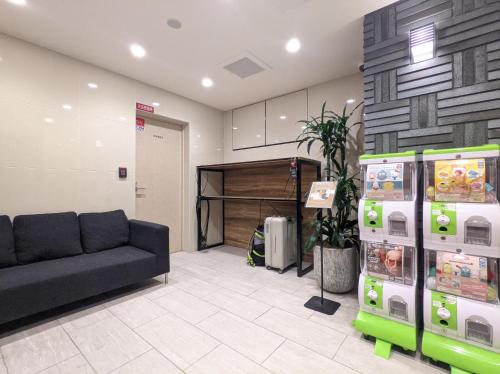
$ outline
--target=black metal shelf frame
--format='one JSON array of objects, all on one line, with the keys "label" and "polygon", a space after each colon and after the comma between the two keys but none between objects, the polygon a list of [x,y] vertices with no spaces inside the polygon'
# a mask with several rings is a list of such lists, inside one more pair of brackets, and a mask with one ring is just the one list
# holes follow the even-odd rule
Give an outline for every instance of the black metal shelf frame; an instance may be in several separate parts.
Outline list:
[{"label": "black metal shelf frame", "polygon": [[[316,169],[316,180],[321,181],[321,163],[316,160],[297,157],[291,158],[238,163],[197,166],[197,202],[196,206],[197,222],[197,247],[198,251],[224,245],[225,233],[225,211],[224,202],[227,200],[269,201],[289,202],[295,204],[296,212],[295,217],[297,225],[297,276],[301,277],[309,272],[313,269],[313,262],[303,270],[302,266],[304,257],[303,248],[304,247],[302,227],[303,223],[302,211],[303,207],[303,194],[301,181],[303,164],[313,165]],[[296,193],[295,198],[283,198],[259,196],[224,196],[224,170],[237,167],[254,166],[260,163],[279,162],[291,161],[295,160],[297,168],[296,183]],[[222,217],[223,221],[222,228],[222,242],[206,245],[202,247],[201,201],[208,201],[211,200],[217,200],[222,201]],[[203,172],[220,172],[222,175],[222,192],[221,196],[202,196],[202,179],[201,177]]]}]

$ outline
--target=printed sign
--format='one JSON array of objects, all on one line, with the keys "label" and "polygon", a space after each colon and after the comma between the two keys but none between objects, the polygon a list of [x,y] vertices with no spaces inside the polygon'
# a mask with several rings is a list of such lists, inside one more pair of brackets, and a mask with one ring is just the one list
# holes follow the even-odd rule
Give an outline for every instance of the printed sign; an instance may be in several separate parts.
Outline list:
[{"label": "printed sign", "polygon": [[367,166],[365,187],[366,193],[366,197],[370,199],[383,200],[404,200],[403,180],[404,174],[404,163],[390,163],[388,164],[372,164]]},{"label": "printed sign", "polygon": [[435,162],[435,201],[464,202],[485,202],[486,185],[485,174],[485,159],[469,159],[465,160],[448,160]]},{"label": "printed sign", "polygon": [[383,228],[383,206],[382,202],[373,200],[365,200],[364,207],[364,226],[366,227],[379,228]]},{"label": "printed sign", "polygon": [[436,259],[436,289],[440,291],[481,301],[487,301],[488,292],[487,273],[487,258],[447,252],[438,251]]},{"label": "printed sign", "polygon": [[[382,280],[368,276],[365,277],[364,290],[364,301],[365,305],[368,305],[374,308],[383,309],[383,280]],[[373,292],[376,296],[376,298],[370,297]]]},{"label": "printed sign", "polygon": [[[454,296],[448,295],[444,293],[433,291],[432,294],[432,303],[431,307],[432,323],[434,325],[442,327],[442,333],[445,334],[447,329],[453,330],[457,330],[457,298]],[[440,317],[438,313],[440,309],[445,309],[449,311],[450,316],[448,320],[444,320]]]},{"label": "printed sign", "polygon": [[142,111],[150,113],[154,113],[154,108],[155,107],[140,103],[136,103],[136,109]]},{"label": "printed sign", "polygon": [[455,204],[451,203],[443,203],[433,202],[431,205],[431,231],[433,234],[448,235],[456,235],[457,227],[456,208]]},{"label": "printed sign", "polygon": [[136,131],[139,132],[144,132],[145,126],[145,119],[143,118],[137,117],[136,120]]},{"label": "printed sign", "polygon": [[337,184],[337,182],[324,182],[313,182],[310,190],[306,204],[306,208],[325,208],[329,209],[333,208]]}]

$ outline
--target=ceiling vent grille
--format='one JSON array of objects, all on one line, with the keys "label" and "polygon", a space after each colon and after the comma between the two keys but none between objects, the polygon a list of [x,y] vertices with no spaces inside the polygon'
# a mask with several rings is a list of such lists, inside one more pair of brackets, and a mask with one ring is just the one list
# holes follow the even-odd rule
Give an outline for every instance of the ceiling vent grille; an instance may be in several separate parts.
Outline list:
[{"label": "ceiling vent grille", "polygon": [[241,58],[222,67],[232,73],[243,79],[249,77],[266,70],[266,67],[254,60],[247,56]]}]

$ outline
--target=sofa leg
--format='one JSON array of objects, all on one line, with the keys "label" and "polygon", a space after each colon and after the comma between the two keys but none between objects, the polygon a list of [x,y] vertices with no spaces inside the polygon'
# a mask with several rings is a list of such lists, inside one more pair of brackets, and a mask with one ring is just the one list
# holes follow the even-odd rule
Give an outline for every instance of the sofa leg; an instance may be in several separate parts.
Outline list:
[{"label": "sofa leg", "polygon": [[164,276],[164,283],[167,284],[168,284],[168,273],[165,273]]}]

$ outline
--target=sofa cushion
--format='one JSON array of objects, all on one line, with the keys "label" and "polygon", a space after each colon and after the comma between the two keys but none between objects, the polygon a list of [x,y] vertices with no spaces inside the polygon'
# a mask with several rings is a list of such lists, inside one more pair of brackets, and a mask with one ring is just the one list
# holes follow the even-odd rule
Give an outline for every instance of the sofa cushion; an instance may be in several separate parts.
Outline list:
[{"label": "sofa cushion", "polygon": [[80,241],[80,232],[77,214],[73,212],[67,212],[65,213],[59,213],[17,216],[14,219],[13,227],[15,240],[16,253],[19,264],[28,264],[34,262],[82,254],[82,249]]},{"label": "sofa cushion", "polygon": [[97,213],[83,213],[79,215],[81,236],[83,246],[85,253],[91,253],[99,251],[119,247],[128,244],[129,238],[129,225],[128,220],[123,210],[116,210],[116,211]]},{"label": "sofa cushion", "polygon": [[0,269],[0,300],[9,300],[0,304],[0,324],[39,312],[125,286],[156,276],[156,255],[130,246],[126,246],[111,250],[35,263],[8,268]]},{"label": "sofa cushion", "polygon": [[0,268],[2,268],[17,265],[17,260],[15,252],[14,239],[11,220],[8,216],[2,215],[4,216],[0,216]]}]

